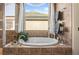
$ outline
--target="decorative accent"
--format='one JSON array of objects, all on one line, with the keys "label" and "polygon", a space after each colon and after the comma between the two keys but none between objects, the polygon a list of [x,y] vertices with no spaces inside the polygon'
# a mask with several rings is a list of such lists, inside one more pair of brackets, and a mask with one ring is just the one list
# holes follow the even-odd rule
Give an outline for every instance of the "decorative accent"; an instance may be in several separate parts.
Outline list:
[{"label": "decorative accent", "polygon": [[63,17],[63,12],[59,11],[58,14],[58,19],[56,20],[61,20],[59,21],[64,20]]},{"label": "decorative accent", "polygon": [[17,40],[21,39],[25,41],[29,40],[28,39],[28,33],[23,32],[19,32],[21,33],[18,33],[17,39],[19,39]]}]

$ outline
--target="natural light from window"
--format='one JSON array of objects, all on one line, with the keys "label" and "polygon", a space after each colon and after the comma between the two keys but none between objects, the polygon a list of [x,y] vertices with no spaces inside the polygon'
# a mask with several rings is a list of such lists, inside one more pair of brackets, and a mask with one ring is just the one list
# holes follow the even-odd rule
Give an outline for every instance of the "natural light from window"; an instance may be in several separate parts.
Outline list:
[{"label": "natural light from window", "polygon": [[6,3],[5,6],[5,14],[6,24],[5,22],[6,28],[4,29],[9,30],[15,30],[15,4],[13,3]]},{"label": "natural light from window", "polygon": [[46,3],[26,3],[28,4],[24,4],[25,14],[25,21],[26,19],[25,24],[25,30],[48,30],[48,4]]}]

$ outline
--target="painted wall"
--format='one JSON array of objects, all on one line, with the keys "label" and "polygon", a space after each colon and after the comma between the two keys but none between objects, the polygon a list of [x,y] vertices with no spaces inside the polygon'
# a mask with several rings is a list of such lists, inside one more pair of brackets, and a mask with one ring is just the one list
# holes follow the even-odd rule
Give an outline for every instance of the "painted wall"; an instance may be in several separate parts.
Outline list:
[{"label": "painted wall", "polygon": [[73,24],[72,31],[72,40],[73,38],[72,42],[73,54],[79,54],[79,33],[78,29],[79,25],[79,4],[78,3],[76,4],[72,4],[72,26]]}]

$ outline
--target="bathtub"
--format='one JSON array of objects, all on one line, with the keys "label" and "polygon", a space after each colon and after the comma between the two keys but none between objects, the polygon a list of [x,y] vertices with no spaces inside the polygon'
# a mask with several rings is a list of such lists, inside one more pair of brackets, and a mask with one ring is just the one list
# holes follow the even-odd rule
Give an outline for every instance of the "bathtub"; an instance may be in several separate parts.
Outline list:
[{"label": "bathtub", "polygon": [[25,42],[21,39],[19,39],[19,43],[25,45],[29,46],[27,45],[32,46],[37,46],[50,45],[54,45],[58,43],[58,40],[53,38],[43,37],[29,37],[29,39]]}]

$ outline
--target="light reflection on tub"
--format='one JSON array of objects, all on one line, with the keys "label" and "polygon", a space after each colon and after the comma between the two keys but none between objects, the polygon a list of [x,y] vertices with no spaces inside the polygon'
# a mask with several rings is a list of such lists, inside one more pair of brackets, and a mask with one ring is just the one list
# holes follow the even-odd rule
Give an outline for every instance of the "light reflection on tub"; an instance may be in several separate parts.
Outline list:
[{"label": "light reflection on tub", "polygon": [[47,45],[54,45],[58,43],[58,40],[53,38],[43,37],[29,37],[29,39],[25,42],[21,39],[19,39],[19,43],[23,44],[24,45],[28,45],[35,46],[40,45],[38,46]]}]

